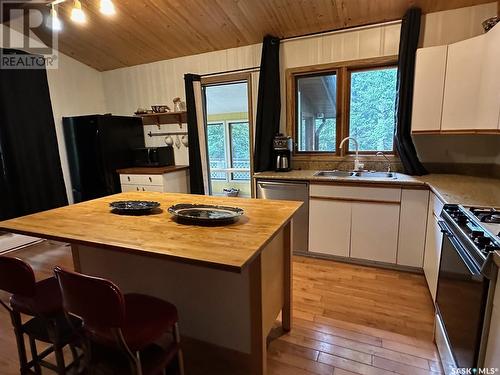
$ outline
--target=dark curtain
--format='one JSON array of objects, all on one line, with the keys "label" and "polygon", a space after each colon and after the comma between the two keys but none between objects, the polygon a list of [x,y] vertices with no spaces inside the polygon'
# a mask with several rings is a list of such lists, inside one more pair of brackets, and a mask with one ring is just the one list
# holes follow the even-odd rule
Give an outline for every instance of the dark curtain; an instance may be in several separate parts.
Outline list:
[{"label": "dark curtain", "polygon": [[254,172],[260,172],[274,169],[272,153],[273,153],[273,138],[279,132],[280,114],[281,109],[279,55],[280,39],[269,35],[264,38],[263,45],[260,69],[258,99],[257,107],[255,139],[254,166]]},{"label": "dark curtain", "polygon": [[[0,213],[0,219],[7,219],[67,205],[67,198],[60,160],[47,78],[46,69],[0,69]],[[25,52],[3,49],[2,54],[23,54]]]},{"label": "dark curtain", "polygon": [[200,152],[200,143],[198,131],[198,122],[196,110],[196,103],[193,85],[193,82],[197,81],[201,81],[201,77],[199,75],[191,74],[185,74],[184,78],[185,82],[185,89],[187,113],[189,148],[190,184],[190,192],[193,194],[205,195],[203,176],[203,169]]},{"label": "dark curtain", "polygon": [[421,9],[417,8],[411,8],[406,13],[402,20],[399,50],[399,56],[397,88],[398,92],[396,105],[397,111],[395,140],[395,144],[406,174],[413,175],[420,175],[427,174],[426,170],[419,160],[411,135],[411,123],[413,100],[415,61],[420,31]]}]

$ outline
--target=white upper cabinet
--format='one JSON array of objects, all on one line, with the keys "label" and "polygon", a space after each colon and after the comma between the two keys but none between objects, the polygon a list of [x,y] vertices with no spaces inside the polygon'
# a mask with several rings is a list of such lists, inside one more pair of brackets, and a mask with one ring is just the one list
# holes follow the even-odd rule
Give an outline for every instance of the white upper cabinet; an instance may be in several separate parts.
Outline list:
[{"label": "white upper cabinet", "polygon": [[441,127],[441,123],[443,100],[443,95],[445,80],[446,64],[448,45],[417,49],[414,86],[414,98],[412,116],[412,131],[416,132],[423,131],[440,131]]},{"label": "white upper cabinet", "polygon": [[479,93],[478,104],[477,127],[485,130],[492,129],[500,129],[500,25],[497,25],[485,35],[485,49],[482,61],[482,70]]},{"label": "white upper cabinet", "polygon": [[448,46],[448,53],[444,94],[441,131],[474,131],[477,127],[477,118],[482,67],[485,44],[485,39],[482,35],[474,38],[468,39]]},{"label": "white upper cabinet", "polygon": [[418,50],[416,60],[412,123],[412,132],[475,133],[497,133],[500,129],[500,63],[500,26],[498,25],[487,33],[476,37],[445,46],[423,48]]}]

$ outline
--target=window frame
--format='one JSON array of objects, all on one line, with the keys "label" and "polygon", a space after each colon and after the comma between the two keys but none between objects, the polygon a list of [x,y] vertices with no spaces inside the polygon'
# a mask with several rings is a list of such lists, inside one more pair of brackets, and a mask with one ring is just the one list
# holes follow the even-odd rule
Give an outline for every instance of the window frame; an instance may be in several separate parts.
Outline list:
[{"label": "window frame", "polygon": [[[327,160],[338,159],[355,153],[345,148],[341,150],[339,147],[341,140],[349,136],[350,102],[350,85],[351,79],[350,75],[352,71],[356,71],[376,69],[387,67],[397,67],[398,61],[398,55],[346,61],[293,68],[286,69],[286,127],[287,133],[294,139],[294,146],[292,154],[295,160]],[[297,110],[298,106],[297,83],[297,78],[311,76],[325,75],[336,72],[337,84],[336,152],[322,151],[298,151],[298,133]],[[359,151],[360,155],[374,156],[378,151]],[[392,152],[383,152],[389,156],[396,156],[395,145]]]},{"label": "window frame", "polygon": [[[225,179],[213,179],[217,181],[236,182],[247,181],[247,180],[237,179],[233,179],[233,174],[240,171],[234,171],[234,169],[239,169],[233,167],[233,152],[231,134],[231,124],[239,124],[243,123],[248,125],[250,132],[250,123],[249,119],[239,119],[235,120],[226,120],[206,121],[207,131],[209,126],[222,125],[224,132],[224,153],[226,165],[225,171],[220,173],[225,173],[226,177]],[[249,181],[251,182],[252,178],[251,159],[250,160],[250,165],[248,169],[250,176],[248,180]],[[208,173],[212,173],[212,169],[209,164],[208,169]],[[207,153],[208,158],[208,162],[210,163],[209,156]],[[245,170],[241,172],[247,172],[246,168]],[[250,137],[248,141],[251,141]],[[207,143],[207,149],[208,147],[208,141]]]},{"label": "window frame", "polygon": [[[309,155],[336,155],[340,145],[339,134],[339,121],[341,106],[340,93],[341,95],[341,86],[339,82],[340,69],[332,69],[328,70],[302,74],[297,74],[293,76],[294,84],[294,123],[294,132],[292,137],[295,143],[294,150],[294,154]],[[298,148],[298,113],[299,105],[298,84],[298,80],[301,78],[317,77],[335,74],[336,80],[337,97],[336,106],[336,134],[335,151],[299,151]]]},{"label": "window frame", "polygon": [[[351,78],[353,72],[362,72],[375,70],[379,70],[389,68],[398,68],[397,63],[393,63],[391,64],[376,65],[368,67],[350,67],[346,69],[347,80],[345,97],[346,95],[345,127],[345,137],[350,136],[350,114],[351,92]],[[358,154],[361,155],[374,155],[378,152],[382,152],[386,155],[396,155],[396,146],[393,140],[393,146],[392,150],[388,150],[378,151],[374,150],[368,151],[359,151]],[[347,148],[345,154],[355,154],[355,150],[350,150],[350,142],[347,142]]]}]

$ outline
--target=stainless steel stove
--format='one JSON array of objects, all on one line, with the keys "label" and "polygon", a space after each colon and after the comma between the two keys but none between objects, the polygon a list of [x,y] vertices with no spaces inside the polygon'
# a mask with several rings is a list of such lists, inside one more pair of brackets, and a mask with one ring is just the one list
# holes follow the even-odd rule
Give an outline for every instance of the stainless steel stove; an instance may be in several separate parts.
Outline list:
[{"label": "stainless steel stove", "polygon": [[443,236],[436,302],[437,308],[436,340],[446,375],[456,373],[456,368],[475,369],[483,366],[495,283],[497,276],[497,267],[491,267],[493,251],[500,251],[500,239],[498,235],[500,230],[499,213],[495,209],[471,208],[447,204],[442,210],[439,223]]},{"label": "stainless steel stove", "polygon": [[493,208],[484,208],[470,207],[469,211],[473,213],[481,223],[481,225],[489,231],[489,232],[497,237],[500,237],[500,210]]}]

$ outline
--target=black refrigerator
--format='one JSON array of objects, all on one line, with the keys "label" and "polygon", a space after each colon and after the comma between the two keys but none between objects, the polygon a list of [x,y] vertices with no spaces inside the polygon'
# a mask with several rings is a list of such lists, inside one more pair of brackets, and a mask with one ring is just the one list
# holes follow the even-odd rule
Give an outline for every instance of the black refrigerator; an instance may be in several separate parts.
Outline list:
[{"label": "black refrigerator", "polygon": [[144,147],[144,135],[142,122],[141,118],[106,115],[87,115],[89,116],[63,117],[63,126],[73,191],[74,202],[76,203],[101,197],[121,192],[119,176],[115,170],[128,167],[133,165],[132,149]]}]

